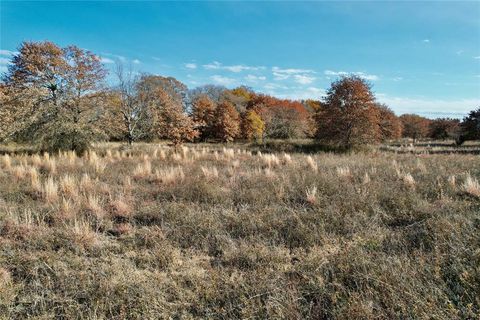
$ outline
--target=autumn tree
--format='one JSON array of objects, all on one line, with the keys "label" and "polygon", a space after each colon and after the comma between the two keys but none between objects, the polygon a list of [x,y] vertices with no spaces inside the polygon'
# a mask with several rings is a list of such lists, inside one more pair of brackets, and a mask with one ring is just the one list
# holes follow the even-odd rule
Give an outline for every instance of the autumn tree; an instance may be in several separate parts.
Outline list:
[{"label": "autumn tree", "polygon": [[239,114],[231,103],[227,101],[222,101],[217,107],[215,111],[215,134],[218,139],[224,142],[230,142],[234,140],[240,133],[240,119]]},{"label": "autumn tree", "polygon": [[379,119],[379,125],[381,137],[382,140],[393,140],[401,138],[402,132],[402,124],[400,120],[391,109],[387,106],[383,104],[377,104],[376,107],[378,109]]},{"label": "autumn tree", "polygon": [[363,79],[357,76],[344,77],[332,83],[331,88],[327,91],[327,95],[325,99],[325,106],[316,114],[317,131],[316,135],[319,140],[325,143],[333,144],[338,146],[349,147],[365,144],[378,142],[380,138],[379,115],[378,109],[375,106],[375,98],[368,83]]},{"label": "autumn tree", "polygon": [[428,134],[430,138],[435,139],[446,139],[450,138],[457,139],[460,134],[460,121],[457,119],[443,118],[439,118],[430,121],[429,126],[429,132]]},{"label": "autumn tree", "polygon": [[193,120],[184,112],[181,104],[176,101],[162,89],[158,88],[155,93],[152,103],[154,104],[153,113],[153,117],[154,121],[153,130],[158,138],[166,139],[171,141],[176,148],[184,142],[191,141],[198,136],[198,132],[195,128]]},{"label": "autumn tree", "polygon": [[403,129],[403,137],[412,138],[414,143],[415,143],[417,139],[424,138],[428,137],[430,120],[424,117],[414,114],[405,114],[399,117],[402,123]]},{"label": "autumn tree", "polygon": [[215,134],[215,114],[216,106],[214,102],[206,95],[203,94],[198,96],[193,100],[192,105],[192,119],[196,124],[200,134],[200,139],[204,141],[209,138],[213,138]]},{"label": "autumn tree", "polygon": [[265,125],[261,117],[253,110],[249,110],[244,113],[242,119],[242,133],[244,138],[250,141],[252,140],[261,141],[264,133]]},{"label": "autumn tree", "polygon": [[188,90],[187,86],[178,80],[173,77],[166,77],[155,75],[143,74],[138,81],[141,82],[142,89],[146,92],[146,91],[155,92],[159,88],[163,90],[170,98],[174,103],[180,105],[185,112],[188,112],[189,102],[189,97]]},{"label": "autumn tree", "polygon": [[459,144],[461,144],[468,140],[480,140],[480,108],[470,111],[469,115],[462,120],[461,127],[461,134],[457,142]]},{"label": "autumn tree", "polygon": [[99,115],[95,107],[106,72],[97,56],[86,50],[73,46],[62,48],[51,42],[24,42],[19,49],[19,53],[13,56],[11,64],[3,80],[14,96],[11,100],[21,107],[16,110],[16,118],[15,135],[31,141],[39,142],[43,149],[52,150],[74,150],[82,152],[88,147],[90,141],[98,137],[101,133],[93,124],[98,120]]},{"label": "autumn tree", "polygon": [[276,104],[266,108],[261,111],[261,115],[265,123],[265,136],[274,139],[288,139],[304,137],[304,129],[306,129],[305,120],[302,116],[299,111],[294,108],[280,104]]}]

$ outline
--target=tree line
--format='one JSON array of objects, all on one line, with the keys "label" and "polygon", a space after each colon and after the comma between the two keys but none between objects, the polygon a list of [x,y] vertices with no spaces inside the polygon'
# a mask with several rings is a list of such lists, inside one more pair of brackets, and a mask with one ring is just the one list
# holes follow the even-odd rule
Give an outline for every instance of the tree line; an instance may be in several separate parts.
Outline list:
[{"label": "tree line", "polygon": [[177,146],[186,141],[208,141],[229,142],[237,140],[259,141],[266,139],[316,138],[321,143],[341,147],[351,147],[407,137],[415,140],[424,138],[443,139],[453,139],[460,144],[467,140],[480,139],[480,108],[472,111],[463,121],[445,118],[431,120],[414,114],[406,114],[399,117],[386,105],[378,103],[368,82],[355,75],[342,77],[332,83],[324,99],[298,101],[279,98],[256,92],[245,86],[229,89],[219,86],[207,85],[191,89],[175,78],[148,74],[139,74],[118,62],[114,71],[115,84],[108,86],[105,80],[107,72],[99,57],[91,52],[74,46],[61,47],[51,42],[25,42],[20,45],[0,83],[0,141],[35,142],[43,151],[74,150],[81,153],[87,149],[91,142],[100,140],[133,142],[167,139]]}]

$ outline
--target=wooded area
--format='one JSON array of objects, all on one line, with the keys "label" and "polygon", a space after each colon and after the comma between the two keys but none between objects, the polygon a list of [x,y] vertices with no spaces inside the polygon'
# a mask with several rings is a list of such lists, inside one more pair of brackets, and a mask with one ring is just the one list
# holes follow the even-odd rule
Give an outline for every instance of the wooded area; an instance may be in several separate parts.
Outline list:
[{"label": "wooded area", "polygon": [[92,141],[150,141],[156,139],[168,139],[176,146],[186,141],[206,141],[229,142],[237,140],[259,141],[268,139],[314,138],[324,145],[347,148],[405,137],[415,140],[424,138],[441,139],[452,139],[459,143],[480,138],[480,108],[474,110],[462,121],[455,119],[429,119],[413,114],[406,114],[399,117],[387,106],[378,102],[368,81],[356,75],[344,76],[333,82],[324,99],[298,101],[279,98],[256,92],[245,86],[229,89],[219,86],[207,85],[191,89],[175,78],[136,72],[118,62],[114,74],[116,81],[110,84],[106,83],[107,70],[102,64],[100,58],[92,52],[73,46],[62,48],[54,43],[46,42],[24,42],[20,46],[0,84],[0,112],[1,122],[0,140],[33,143],[44,151],[74,150],[82,154],[87,149]]}]

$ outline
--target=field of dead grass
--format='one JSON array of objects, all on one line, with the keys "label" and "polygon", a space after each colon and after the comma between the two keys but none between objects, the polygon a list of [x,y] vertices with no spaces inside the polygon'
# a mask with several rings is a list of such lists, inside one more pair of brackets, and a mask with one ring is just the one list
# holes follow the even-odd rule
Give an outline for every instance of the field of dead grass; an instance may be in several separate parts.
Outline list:
[{"label": "field of dead grass", "polygon": [[138,144],[128,148],[117,144],[102,144],[81,158],[70,152],[54,155],[0,155],[0,318],[121,319],[245,319],[249,318],[316,319],[391,319],[395,318],[442,319],[480,318],[480,157],[475,155],[419,155],[374,151],[365,153],[331,154],[260,153],[236,146],[192,145],[176,151],[162,144]]}]

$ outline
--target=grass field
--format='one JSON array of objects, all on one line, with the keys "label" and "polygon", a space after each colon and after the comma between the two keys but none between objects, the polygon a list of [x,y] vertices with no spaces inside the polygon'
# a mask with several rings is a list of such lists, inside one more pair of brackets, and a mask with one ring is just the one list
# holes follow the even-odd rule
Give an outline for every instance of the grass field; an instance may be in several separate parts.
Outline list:
[{"label": "grass field", "polygon": [[130,148],[116,144],[102,144],[83,157],[68,153],[57,155],[0,155],[0,318],[11,319],[108,319],[248,319],[252,318],[295,319],[479,319],[480,313],[480,156],[470,154],[404,154],[375,150],[349,154],[259,153],[244,146],[190,145],[177,152],[162,144],[137,144]]}]

